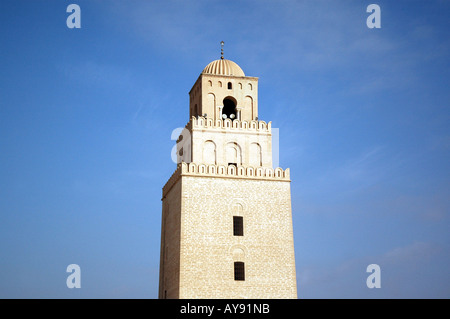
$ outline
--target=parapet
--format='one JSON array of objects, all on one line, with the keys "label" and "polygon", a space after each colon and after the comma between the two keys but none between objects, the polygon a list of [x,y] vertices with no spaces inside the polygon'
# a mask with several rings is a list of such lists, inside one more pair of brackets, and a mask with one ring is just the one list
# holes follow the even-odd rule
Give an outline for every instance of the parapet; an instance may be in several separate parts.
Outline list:
[{"label": "parapet", "polygon": [[190,121],[186,127],[193,128],[210,129],[208,128],[214,129],[237,130],[259,131],[264,132],[271,133],[271,122],[267,123],[264,121],[251,120],[253,121],[240,120],[222,119],[215,120],[211,118],[207,118],[200,116],[197,117],[193,116]]},{"label": "parapet", "polygon": [[281,181],[290,182],[290,169],[275,168],[244,166],[237,166],[231,165],[227,166],[223,165],[187,163],[183,162],[178,164],[176,169],[163,188],[163,198],[181,176],[197,176],[217,178],[248,179],[260,180]]}]

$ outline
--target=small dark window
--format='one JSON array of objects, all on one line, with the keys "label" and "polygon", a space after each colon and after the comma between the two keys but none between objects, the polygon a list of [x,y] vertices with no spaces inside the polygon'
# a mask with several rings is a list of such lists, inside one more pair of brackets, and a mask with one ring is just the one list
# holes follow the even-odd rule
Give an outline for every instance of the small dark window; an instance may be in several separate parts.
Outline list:
[{"label": "small dark window", "polygon": [[234,279],[238,281],[244,281],[245,279],[245,271],[244,262],[234,262]]},{"label": "small dark window", "polygon": [[232,83],[230,82],[228,82],[228,89],[232,89]]},{"label": "small dark window", "polygon": [[243,217],[241,216],[233,216],[233,232],[234,236],[243,236]]}]

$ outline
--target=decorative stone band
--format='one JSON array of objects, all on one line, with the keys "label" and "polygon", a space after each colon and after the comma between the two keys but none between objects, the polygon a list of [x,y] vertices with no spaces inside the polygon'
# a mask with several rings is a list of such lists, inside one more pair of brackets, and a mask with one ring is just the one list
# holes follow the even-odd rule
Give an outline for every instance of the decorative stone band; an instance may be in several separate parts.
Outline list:
[{"label": "decorative stone band", "polygon": [[176,169],[163,188],[163,197],[165,197],[168,192],[179,178],[182,176],[196,176],[218,178],[246,179],[279,181],[290,182],[290,172],[289,168],[284,170],[278,167],[274,169],[262,167],[240,166],[228,165],[230,166],[218,165],[213,165],[190,163],[183,162],[178,164]]},{"label": "decorative stone band", "polygon": [[187,123],[186,128],[196,128],[207,129],[212,128],[230,130],[236,130],[243,131],[241,130],[256,131],[261,131],[271,133],[271,122],[267,123],[264,121],[255,120],[249,121],[244,120],[242,121],[235,119],[236,120],[226,119],[220,119],[215,121],[211,118],[207,118],[200,116],[198,117],[192,117],[188,124]]}]

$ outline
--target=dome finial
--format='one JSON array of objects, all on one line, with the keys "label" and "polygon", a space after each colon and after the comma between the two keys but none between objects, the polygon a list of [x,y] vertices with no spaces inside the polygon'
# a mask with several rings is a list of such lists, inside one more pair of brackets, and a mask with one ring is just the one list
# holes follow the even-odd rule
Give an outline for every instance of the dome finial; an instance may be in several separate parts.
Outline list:
[{"label": "dome finial", "polygon": [[220,42],[221,46],[221,58],[223,61],[224,58],[223,53],[224,41],[222,41]]}]

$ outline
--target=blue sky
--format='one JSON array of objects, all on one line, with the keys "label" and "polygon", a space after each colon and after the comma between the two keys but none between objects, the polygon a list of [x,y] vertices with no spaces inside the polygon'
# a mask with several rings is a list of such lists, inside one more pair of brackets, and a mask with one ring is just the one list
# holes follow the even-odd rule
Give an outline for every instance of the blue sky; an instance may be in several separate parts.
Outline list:
[{"label": "blue sky", "polygon": [[[72,1],[1,1],[0,12],[0,298],[157,298],[161,207],[161,189],[176,167],[170,158],[172,130],[188,122],[188,92],[205,65],[220,57],[220,40],[225,41],[225,57],[238,63],[247,75],[259,77],[259,116],[280,130],[280,167],[290,168],[298,290],[299,298],[450,298],[450,195],[450,42],[449,1]],[[366,267],[373,262],[381,266],[381,289],[366,288]],[[81,7],[81,29],[66,28],[66,7],[73,2]],[[66,266],[75,263],[81,266],[81,289],[66,288]],[[366,28],[367,6],[373,2],[381,6],[381,29]]]}]

